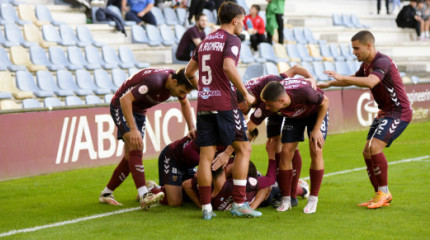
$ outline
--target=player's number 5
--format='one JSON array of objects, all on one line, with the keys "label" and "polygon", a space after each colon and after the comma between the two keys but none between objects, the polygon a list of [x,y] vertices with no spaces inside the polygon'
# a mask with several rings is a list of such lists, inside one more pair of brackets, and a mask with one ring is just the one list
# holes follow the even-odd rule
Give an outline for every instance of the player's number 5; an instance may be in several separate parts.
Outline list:
[{"label": "player's number 5", "polygon": [[208,54],[206,54],[202,56],[202,71],[203,73],[207,73],[207,76],[202,75],[202,83],[205,85],[209,85],[212,81],[212,75],[210,66],[206,65],[206,61],[210,60],[210,55]]}]

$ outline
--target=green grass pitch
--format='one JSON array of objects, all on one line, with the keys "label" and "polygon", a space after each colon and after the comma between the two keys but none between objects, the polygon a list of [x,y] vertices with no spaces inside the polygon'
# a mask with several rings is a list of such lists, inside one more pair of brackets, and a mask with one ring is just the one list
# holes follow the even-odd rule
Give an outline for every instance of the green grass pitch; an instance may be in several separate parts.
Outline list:
[{"label": "green grass pitch", "polygon": [[[247,239],[425,239],[430,237],[430,229],[428,225],[430,218],[430,156],[423,160],[389,165],[389,187],[393,195],[392,205],[381,209],[373,210],[357,207],[357,203],[367,200],[372,196],[372,189],[365,170],[357,171],[325,177],[321,188],[317,213],[308,216],[302,213],[306,200],[299,200],[299,206],[288,212],[278,213],[273,207],[259,208],[264,213],[261,218],[252,219],[232,217],[229,212],[217,212],[218,216],[210,221],[200,220],[201,211],[190,203],[185,203],[182,207],[174,208],[159,205],[146,212],[138,210],[61,226],[52,227],[31,232],[18,233],[3,237],[4,239]],[[139,206],[135,200],[136,192],[131,176],[115,192],[117,200],[123,203],[123,208],[99,204],[98,199],[99,193],[107,183],[115,166],[111,165],[103,167],[84,169],[0,182],[0,235],[12,231],[46,225]],[[324,150],[325,174],[366,166],[361,154],[367,131],[349,133],[328,136]],[[412,123],[385,153],[389,162],[430,155],[430,122]],[[252,160],[260,171],[265,173],[267,166],[267,156],[263,145],[253,146]],[[301,177],[308,177],[310,164],[307,141],[300,144],[303,163]],[[158,180],[157,160],[144,160],[147,179]]]}]

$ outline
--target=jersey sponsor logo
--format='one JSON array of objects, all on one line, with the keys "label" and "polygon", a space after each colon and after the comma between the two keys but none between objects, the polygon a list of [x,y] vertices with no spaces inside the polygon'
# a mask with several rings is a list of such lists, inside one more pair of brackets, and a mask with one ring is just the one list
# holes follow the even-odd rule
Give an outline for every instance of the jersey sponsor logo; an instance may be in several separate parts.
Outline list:
[{"label": "jersey sponsor logo", "polygon": [[237,58],[237,56],[239,52],[239,48],[237,46],[233,46],[231,47],[231,51]]},{"label": "jersey sponsor logo", "polygon": [[138,92],[143,95],[147,93],[148,91],[148,87],[145,85],[143,85],[139,87]]},{"label": "jersey sponsor logo", "polygon": [[371,94],[368,92],[364,92],[359,98],[357,104],[356,112],[358,120],[361,126],[369,126],[371,125],[373,120],[377,115],[378,111],[379,111],[377,103],[373,100],[371,98]]},{"label": "jersey sponsor logo", "polygon": [[224,37],[225,35],[221,33],[217,32],[212,34],[211,34],[206,37],[207,40],[220,39],[224,39]]},{"label": "jersey sponsor logo", "polygon": [[217,96],[217,97],[221,96],[221,91],[219,90],[210,90],[210,88],[208,87],[203,87],[201,91],[198,92],[198,96],[203,99],[207,99],[211,97]]},{"label": "jersey sponsor logo", "polygon": [[257,108],[254,113],[254,115],[256,118],[260,118],[262,115],[262,110],[259,108]]},{"label": "jersey sponsor logo", "polygon": [[295,109],[295,114],[294,112],[293,117],[296,117],[300,115],[304,112],[305,112],[307,108],[303,107],[305,108]]}]

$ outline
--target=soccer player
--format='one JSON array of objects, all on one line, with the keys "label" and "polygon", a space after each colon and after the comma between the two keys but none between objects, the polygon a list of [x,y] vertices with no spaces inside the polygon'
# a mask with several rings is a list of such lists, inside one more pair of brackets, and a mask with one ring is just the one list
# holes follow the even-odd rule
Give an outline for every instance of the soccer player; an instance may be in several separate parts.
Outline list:
[{"label": "soccer player", "polygon": [[[275,156],[275,160],[279,163],[280,159],[281,145],[281,139],[280,137],[282,129],[282,124],[284,120],[283,116],[274,113],[265,109],[265,104],[261,101],[260,96],[262,89],[270,82],[275,81],[279,82],[286,78],[294,77],[296,75],[301,75],[308,81],[310,81],[313,87],[316,88],[316,82],[310,72],[304,68],[298,65],[295,65],[279,75],[269,75],[249,80],[244,84],[246,88],[256,99],[252,105],[248,104],[243,98],[242,94],[237,91],[238,105],[243,114],[248,114],[251,108],[255,108],[255,111],[251,114],[250,119],[247,123],[248,132],[252,131],[263,122],[265,118],[268,118],[266,129],[268,139],[266,143],[267,145],[273,139],[278,145],[278,150]],[[302,162],[301,156],[299,150],[297,149],[294,154],[292,162],[293,166],[293,175],[292,186],[297,185],[300,177]],[[214,170],[221,166],[227,165],[228,158],[233,151],[232,147],[230,146],[222,153],[220,153],[214,161],[212,168]],[[296,188],[292,187],[291,190],[291,202],[293,207],[298,206]]]},{"label": "soccer player", "polygon": [[344,76],[332,71],[325,71],[327,75],[334,78],[334,81],[323,83],[319,85],[322,88],[333,86],[349,86],[353,85],[370,89],[376,102],[380,111],[370,127],[363,153],[364,158],[367,166],[368,175],[375,192],[374,197],[369,201],[359,204],[359,206],[367,206],[367,208],[379,208],[388,204],[392,201],[392,196],[388,188],[388,167],[387,160],[383,152],[384,147],[389,147],[394,140],[402,133],[412,119],[412,109],[398,70],[392,59],[376,50],[375,45],[375,39],[372,33],[368,31],[360,31],[351,38],[353,52],[359,61],[362,62],[360,69],[352,76]]},{"label": "soccer player", "polygon": [[[220,8],[218,14],[221,25],[220,29],[208,35],[197,48],[186,69],[186,75],[195,86],[198,84],[197,127],[197,143],[200,147],[200,159],[198,173],[199,195],[202,206],[203,219],[209,220],[215,215],[212,210],[211,199],[211,167],[217,145],[232,145],[236,153],[236,157],[233,172],[233,180],[234,184],[233,199],[234,203],[231,211],[232,215],[258,217],[262,214],[251,209],[245,201],[246,180],[251,148],[250,144],[247,138],[243,115],[237,107],[235,87],[243,94],[248,102],[252,103],[255,99],[246,91],[237,68],[241,44],[240,40],[237,36],[242,32],[245,13],[244,9],[236,3],[230,2],[224,2]],[[199,69],[199,80],[194,76]]]},{"label": "soccer player", "polygon": [[124,140],[124,157],[118,165],[105,189],[101,193],[99,200],[102,203],[107,203],[113,205],[122,205],[116,201],[112,193],[127,177],[130,172],[131,172],[138,194],[142,209],[149,209],[151,205],[159,201],[163,198],[164,194],[162,193],[155,195],[148,193],[145,180],[144,167],[142,163],[143,137],[144,135],[146,115],[146,110],[166,100],[171,96],[178,97],[184,117],[190,130],[190,134],[194,134],[195,127],[192,118],[192,113],[189,101],[186,96],[193,88],[184,73],[184,67],[176,72],[172,69],[158,68],[147,68],[138,72],[125,81],[117,91],[112,99],[110,107],[111,115],[118,129],[118,139]]},{"label": "soccer player", "polygon": [[308,214],[316,212],[319,191],[323,177],[324,169],[324,165],[322,151],[327,131],[328,111],[329,100],[320,89],[316,90],[312,88],[311,83],[300,77],[298,78],[289,78],[279,82],[271,82],[266,85],[262,91],[261,98],[266,105],[266,109],[274,112],[278,112],[284,116],[284,124],[282,132],[282,147],[278,178],[282,196],[282,202],[276,211],[286,211],[291,209],[291,190],[293,174],[292,165],[292,159],[300,141],[304,141],[304,132],[306,127],[309,138],[309,143],[311,159],[310,174],[310,183],[311,181],[310,194],[307,204],[303,210],[304,213]]}]

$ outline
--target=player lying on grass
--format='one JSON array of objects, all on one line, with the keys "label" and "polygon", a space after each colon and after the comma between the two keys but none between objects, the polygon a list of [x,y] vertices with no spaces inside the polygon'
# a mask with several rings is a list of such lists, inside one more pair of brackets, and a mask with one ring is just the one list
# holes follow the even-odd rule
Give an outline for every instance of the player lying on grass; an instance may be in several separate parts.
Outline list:
[{"label": "player lying on grass", "polygon": [[375,192],[374,197],[370,200],[358,205],[373,209],[388,205],[392,200],[392,196],[388,188],[388,163],[383,151],[385,147],[389,147],[394,140],[405,130],[412,118],[412,109],[401,78],[398,70],[392,59],[376,50],[375,45],[375,39],[372,33],[368,31],[360,31],[352,37],[351,42],[354,54],[358,61],[362,62],[360,69],[352,76],[343,76],[334,71],[325,71],[327,75],[334,78],[334,81],[318,84],[322,88],[326,88],[332,86],[349,86],[353,85],[370,89],[375,100],[378,105],[379,111],[370,128],[363,152],[369,178]]},{"label": "player lying on grass", "polygon": [[[271,141],[267,146],[272,149],[268,149],[269,162],[266,176],[259,176],[254,164],[250,161],[248,172],[246,192],[246,201],[252,209],[256,209],[257,207],[271,205],[276,200],[275,197],[279,191],[276,187],[272,187],[276,180],[276,171],[277,165],[274,159],[277,147],[277,143],[275,141]],[[228,165],[224,169],[220,167],[215,171],[213,171],[213,182],[212,199],[211,201],[214,209],[222,211],[231,209],[233,203],[232,198],[233,184],[231,176],[233,157],[231,157]],[[198,197],[198,191],[196,178],[192,179],[189,179],[183,182],[183,187],[185,191],[190,198],[197,206],[201,207]],[[300,195],[305,196],[307,192],[307,190],[301,187],[303,186],[298,184],[297,188]]]},{"label": "player lying on grass", "polygon": [[304,213],[312,213],[316,212],[319,191],[323,177],[324,169],[322,150],[327,132],[328,116],[328,99],[320,89],[313,89],[311,83],[300,77],[288,78],[280,82],[271,82],[266,85],[261,93],[261,99],[265,104],[265,108],[270,111],[281,114],[284,118],[284,125],[282,131],[282,145],[281,158],[278,175],[278,180],[282,195],[282,203],[277,209],[277,211],[286,211],[291,209],[291,191],[293,175],[292,164],[292,159],[300,141],[304,141],[304,132],[306,127],[310,141],[309,143],[311,159],[310,174],[311,187],[307,205],[303,208]]},{"label": "player lying on grass", "polygon": [[[284,120],[283,116],[272,112],[265,109],[265,105],[262,101],[260,97],[261,92],[268,83],[274,81],[279,82],[286,78],[291,78],[297,75],[303,76],[305,80],[309,81],[314,88],[316,88],[316,82],[310,72],[304,68],[298,65],[295,65],[279,75],[268,75],[252,79],[244,83],[245,87],[249,92],[249,93],[255,97],[255,101],[251,104],[245,101],[240,91],[236,91],[239,109],[246,115],[253,108],[255,109],[247,123],[248,132],[251,132],[267,118],[268,120],[266,125],[267,137],[267,143],[273,140],[277,143],[278,147],[276,152],[275,159],[278,163],[280,160],[281,144],[281,138],[282,124]],[[302,160],[298,149],[296,149],[292,160],[293,170],[293,175],[292,186],[297,185],[300,177],[301,168],[302,164]],[[214,163],[212,169],[215,170],[221,165],[225,166],[233,149],[230,145],[224,153],[220,153]],[[296,188],[292,187],[291,190],[291,205],[294,207],[298,205]]]},{"label": "player lying on grass", "polygon": [[122,205],[113,197],[113,192],[127,177],[131,172],[138,194],[142,209],[149,209],[152,204],[163,198],[163,193],[155,195],[148,193],[145,180],[144,167],[142,161],[143,139],[145,126],[146,110],[166,100],[172,96],[177,97],[181,105],[181,109],[190,131],[194,135],[195,128],[192,118],[192,113],[189,101],[185,96],[194,88],[185,76],[183,68],[176,72],[172,69],[158,68],[147,68],[138,72],[125,81],[117,91],[112,99],[110,107],[111,115],[118,130],[118,139],[124,140],[124,156],[114,171],[110,180],[99,196],[99,202],[114,205]]}]

